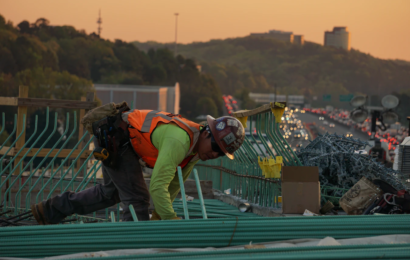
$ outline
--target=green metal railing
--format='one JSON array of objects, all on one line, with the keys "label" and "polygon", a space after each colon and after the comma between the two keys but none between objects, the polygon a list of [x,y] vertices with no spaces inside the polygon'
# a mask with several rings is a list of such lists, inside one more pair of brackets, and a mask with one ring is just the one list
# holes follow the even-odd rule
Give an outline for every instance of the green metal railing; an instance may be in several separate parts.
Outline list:
[{"label": "green metal railing", "polygon": [[[30,135],[21,148],[14,148],[15,144],[24,136],[23,134],[26,129],[26,116],[23,117],[23,125],[21,133],[16,134],[17,122],[17,115],[14,116],[14,127],[8,138],[1,144],[0,149],[2,153],[0,160],[0,213],[10,211],[6,215],[20,214],[30,209],[30,205],[52,197],[68,190],[78,192],[97,184],[97,174],[101,167],[101,163],[92,160],[92,152],[85,159],[82,155],[88,148],[92,138],[85,143],[84,147],[79,151],[78,147],[89,135],[88,131],[83,135],[74,146],[68,147],[70,142],[72,142],[78,129],[76,112],[73,113],[74,124],[70,128],[70,114],[66,113],[66,118],[65,129],[63,133],[57,133],[57,120],[58,114],[54,112],[54,125],[50,128],[50,112],[48,107],[46,111],[45,125],[39,126],[37,116],[35,117],[34,130]],[[75,215],[65,222],[106,222],[109,218],[109,210],[114,210],[119,219],[120,208],[118,203],[114,208],[84,216]],[[1,134],[5,129],[5,115],[3,112],[2,117]],[[50,143],[50,140],[57,134],[61,135],[56,142]],[[45,140],[39,143],[48,130],[52,131]],[[66,152],[70,151],[64,159],[59,156],[64,150]],[[45,147],[51,147],[47,154],[41,153]],[[5,147],[5,143],[13,140],[9,148]],[[3,167],[3,160],[8,159],[7,164]],[[74,157],[73,154],[76,150],[79,154]],[[78,168],[76,167],[79,160],[81,163]],[[25,147],[30,145],[30,149]],[[37,151],[33,154],[32,150]],[[43,130],[39,133],[39,129]]]},{"label": "green metal railing", "polygon": [[[280,131],[279,122],[280,113],[274,110],[279,108],[272,104],[268,104],[251,111],[245,111],[235,112],[234,114],[240,121],[246,125],[246,130],[247,134],[243,144],[235,153],[235,160],[230,160],[225,157],[197,164],[199,168],[199,175],[201,180],[212,180],[213,184],[213,188],[249,201],[261,206],[278,208],[281,192],[280,178],[281,174],[280,170],[282,165],[287,166],[303,166],[301,162],[288,143]],[[322,202],[330,201],[334,204],[337,205],[341,196],[348,190],[341,188],[330,187],[323,185],[321,188],[321,196]],[[274,163],[269,163],[271,159]],[[271,171],[269,175],[268,170]]]},{"label": "green metal railing", "polygon": [[[70,113],[66,114],[65,129],[63,133],[57,133],[57,120],[58,114],[54,112],[54,121],[50,121],[50,112],[47,107],[44,127],[39,125],[35,116],[34,129],[22,147],[17,150],[14,146],[24,136],[22,132],[16,134],[17,116],[13,116],[15,123],[10,135],[0,147],[2,154],[0,161],[8,158],[9,162],[4,166],[0,162],[0,213],[10,210],[16,215],[25,212],[30,209],[30,205],[52,197],[69,190],[74,192],[78,192],[98,184],[97,175],[101,168],[101,163],[93,160],[92,154],[88,149],[92,139],[84,142],[89,135],[88,131],[79,138],[76,134],[79,128],[76,112],[73,113],[73,127],[70,126]],[[280,171],[282,164],[286,166],[301,166],[300,162],[279,130],[279,122],[272,111],[272,104],[257,109],[257,111],[246,111],[249,132],[241,148],[235,152],[235,160],[230,160],[225,157],[197,164],[198,170],[191,174],[191,178],[196,180],[196,185],[200,191],[199,179],[213,181],[213,188],[226,192],[253,203],[266,207],[280,207],[279,197],[281,196],[280,179]],[[119,220],[121,215],[120,204],[111,208],[85,216],[74,216],[67,221],[78,222],[85,222],[94,221],[103,222]],[[189,219],[189,207],[198,209],[195,203],[187,203],[183,195],[182,207],[183,211],[181,215]],[[326,196],[328,189],[324,187],[321,192],[327,200],[338,201],[337,197]],[[205,220],[207,216],[204,202],[200,200],[201,215]],[[1,132],[5,129],[5,116],[3,112]],[[47,147],[51,147],[46,154],[42,152]],[[25,132],[26,119],[24,116],[23,128]],[[10,147],[5,147],[6,142],[11,142]],[[68,155],[61,159],[61,152]],[[182,208],[178,202],[174,207]],[[180,193],[184,193],[183,184]],[[74,138],[79,141],[73,143]],[[79,149],[81,143],[85,144]],[[56,134],[61,136],[55,138]],[[88,152],[87,156],[83,155]]]},{"label": "green metal railing", "polygon": [[[15,144],[25,136],[26,127],[26,119],[24,115],[21,133],[16,133],[17,125],[17,115],[14,116],[14,124],[13,131],[1,146],[2,155],[0,161],[8,159],[4,166],[0,162],[0,214],[6,217],[10,217],[27,212],[32,204],[48,199],[67,191],[78,192],[98,184],[102,179],[97,180],[97,174],[100,170],[102,165],[99,161],[94,161],[92,152],[88,151],[92,138],[84,142],[89,135],[88,131],[78,139],[76,135],[78,128],[76,111],[73,115],[74,126],[70,127],[70,113],[66,114],[65,129],[63,133],[57,133],[58,114],[54,112],[54,121],[50,121],[50,111],[47,107],[44,125],[39,125],[37,115],[34,121],[34,130],[28,137],[21,148],[14,148]],[[194,168],[194,175],[198,191],[200,215],[198,216],[197,202],[186,202],[184,187],[180,182],[183,202],[182,208],[178,200],[173,205],[176,210],[182,209],[184,213],[178,215],[190,219],[189,209],[193,210],[190,217],[201,217],[207,219],[205,204],[213,206],[211,217],[227,217],[232,216],[232,212],[225,214],[221,211],[215,210],[214,203],[209,201],[205,203],[202,196],[198,174]],[[120,203],[110,208],[84,216],[76,215],[69,217],[64,223],[106,222],[118,222],[121,218],[121,212]],[[0,134],[5,130],[5,116],[3,112],[1,131]],[[134,221],[138,221],[134,210],[131,205],[130,210]],[[10,147],[5,147],[5,143],[13,140]],[[51,147],[46,154],[42,152],[47,147]],[[182,174],[180,167],[178,167],[178,175]],[[41,139],[48,133],[46,140]],[[52,128],[49,121],[54,122]],[[78,140],[74,145],[72,140]],[[83,148],[78,149],[83,142]],[[85,158],[85,152],[90,153]],[[56,138],[56,134],[62,135]],[[42,129],[40,134],[38,129]],[[62,153],[67,155],[62,157]],[[178,178],[182,181],[182,177]],[[239,214],[236,216],[244,216]]]},{"label": "green metal railing", "polygon": [[243,144],[235,153],[235,160],[230,160],[225,157],[219,158],[215,160],[198,163],[200,180],[213,180],[213,188],[239,197],[261,206],[279,208],[279,196],[281,196],[280,181],[280,174],[282,163],[286,166],[302,166],[301,162],[279,130],[279,126],[280,118],[276,118],[273,112],[276,109],[282,109],[272,104],[268,104],[251,111],[245,111],[237,112],[233,115],[237,117],[245,124],[247,134]]}]

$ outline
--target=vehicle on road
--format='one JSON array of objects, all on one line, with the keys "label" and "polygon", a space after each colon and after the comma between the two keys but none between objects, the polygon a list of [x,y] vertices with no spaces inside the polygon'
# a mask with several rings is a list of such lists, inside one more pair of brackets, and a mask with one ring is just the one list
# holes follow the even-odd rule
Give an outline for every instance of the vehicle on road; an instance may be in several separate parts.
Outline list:
[{"label": "vehicle on road", "polygon": [[330,124],[329,125],[330,128],[334,128],[335,126],[336,125],[332,123]]},{"label": "vehicle on road", "polygon": [[303,138],[307,135],[306,134],[303,130],[298,130],[294,131],[294,135],[293,133],[294,138]]},{"label": "vehicle on road", "polygon": [[330,123],[328,121],[324,120],[323,123],[324,125],[328,125]]},{"label": "vehicle on road", "polygon": [[353,137],[353,134],[351,132],[347,132],[345,136],[348,137]]},{"label": "vehicle on road", "polygon": [[324,117],[319,117],[319,120],[324,120]]},{"label": "vehicle on road", "polygon": [[[264,145],[261,141],[259,137],[256,133],[253,134],[253,138],[249,132],[246,132],[245,134],[247,139],[249,140],[252,145],[254,149],[258,154],[260,156],[269,156],[269,154]],[[276,153],[273,148],[272,144],[268,141],[267,141],[268,147],[275,155]],[[267,138],[266,134],[262,133],[262,137],[266,140],[268,139]],[[243,151],[246,153],[244,149]],[[242,149],[242,148],[243,147],[239,148]],[[255,142],[256,139],[256,144]]]}]

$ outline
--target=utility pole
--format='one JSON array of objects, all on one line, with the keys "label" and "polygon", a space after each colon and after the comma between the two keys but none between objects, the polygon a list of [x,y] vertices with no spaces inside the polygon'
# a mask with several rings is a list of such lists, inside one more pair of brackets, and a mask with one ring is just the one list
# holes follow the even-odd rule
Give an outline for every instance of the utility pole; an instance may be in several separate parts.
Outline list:
[{"label": "utility pole", "polygon": [[101,10],[99,10],[99,17],[97,21],[98,27],[98,35],[100,38],[101,30],[102,30],[101,26],[102,22],[101,15]]},{"label": "utility pole", "polygon": [[177,33],[178,17],[179,13],[176,13],[174,14],[176,19],[175,22],[175,44],[174,51],[176,57],[177,55]]}]

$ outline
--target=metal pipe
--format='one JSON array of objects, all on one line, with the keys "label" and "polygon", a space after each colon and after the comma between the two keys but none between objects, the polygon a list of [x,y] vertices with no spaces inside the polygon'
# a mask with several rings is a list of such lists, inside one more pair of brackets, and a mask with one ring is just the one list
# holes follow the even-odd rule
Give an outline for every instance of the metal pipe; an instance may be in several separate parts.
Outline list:
[{"label": "metal pipe", "polygon": [[115,218],[115,214],[114,211],[112,211],[110,212],[111,222],[114,223],[116,222]]},{"label": "metal pipe", "polygon": [[185,219],[189,219],[188,209],[187,204],[185,192],[183,176],[182,175],[182,171],[180,166],[177,167],[179,182],[180,186],[180,190],[182,198],[184,210],[184,215]]},{"label": "metal pipe", "polygon": [[198,197],[200,202],[203,219],[207,219],[207,215],[206,210],[204,203],[202,192],[200,181],[198,175],[198,173],[196,169],[193,170],[194,174],[195,180],[198,193]]},{"label": "metal pipe", "polygon": [[132,204],[129,204],[129,209],[132,216],[134,222],[138,222],[138,219],[133,206]]},{"label": "metal pipe", "polygon": [[[37,184],[41,181],[42,181],[43,177],[46,172],[48,168],[50,168],[52,164],[56,159],[63,149],[67,144],[76,131],[77,124],[77,120],[76,113],[74,110],[74,124],[73,131],[68,137],[54,157],[46,168],[42,170],[42,174],[40,175],[38,179],[32,187],[28,192],[26,196],[26,208],[27,210],[30,206],[30,202],[29,195],[30,197],[32,191]],[[69,120],[69,115],[67,112],[67,123]],[[46,155],[48,156],[51,152],[53,150],[49,150],[51,151]],[[44,162],[46,158],[44,158],[42,162]],[[67,125],[67,132],[68,130],[68,123]],[[52,147],[55,148],[56,145]],[[63,137],[62,135],[61,139]]]}]

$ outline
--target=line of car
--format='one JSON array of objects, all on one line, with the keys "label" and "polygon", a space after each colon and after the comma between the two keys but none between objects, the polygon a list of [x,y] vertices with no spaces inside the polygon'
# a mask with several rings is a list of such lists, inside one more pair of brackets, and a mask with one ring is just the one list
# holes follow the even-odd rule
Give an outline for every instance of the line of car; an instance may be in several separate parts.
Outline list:
[{"label": "line of car", "polygon": [[232,115],[232,113],[238,110],[239,110],[238,107],[237,101],[230,95],[223,95],[222,97],[224,102],[225,108],[226,108],[229,115]]}]

